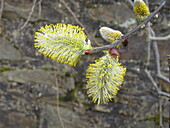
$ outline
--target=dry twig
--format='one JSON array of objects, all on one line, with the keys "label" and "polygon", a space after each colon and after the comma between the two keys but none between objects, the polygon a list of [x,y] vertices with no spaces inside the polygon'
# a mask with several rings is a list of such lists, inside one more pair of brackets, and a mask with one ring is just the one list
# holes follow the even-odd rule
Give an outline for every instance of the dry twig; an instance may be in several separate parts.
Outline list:
[{"label": "dry twig", "polygon": [[[168,83],[170,83],[169,79],[161,74],[160,65],[160,57],[158,48],[157,43],[155,40],[154,42],[151,43],[153,43],[153,47],[156,60],[155,58],[156,62],[157,70],[157,77],[158,77],[167,82]],[[155,37],[156,36],[155,33],[152,28],[150,28],[151,34],[150,38],[151,37],[154,36]]]},{"label": "dry twig", "polygon": [[162,109],[162,101],[163,103],[162,99],[163,100],[160,96],[159,101],[159,114],[160,112],[159,119],[159,124],[161,128],[164,128],[162,120],[163,115],[162,112],[163,114]]},{"label": "dry twig", "polygon": [[[67,9],[71,14],[77,23],[83,28],[85,28],[85,27],[77,17],[75,14],[67,4],[64,0],[60,0],[61,2]],[[90,33],[89,35],[89,31],[88,33],[85,29],[85,31],[87,35],[90,39],[93,39],[94,43],[98,45],[98,46],[102,45],[98,43],[91,35]]]},{"label": "dry twig", "polygon": [[56,74],[57,74],[55,70],[54,73],[56,78],[55,83],[56,87],[57,99],[57,111],[59,120],[62,128],[64,128],[64,126],[61,115],[60,116],[59,103],[59,86],[58,79]]},{"label": "dry twig", "polygon": [[2,14],[4,6],[4,0],[1,0],[1,4],[0,13],[0,21],[2,17]]},{"label": "dry twig", "polygon": [[169,98],[170,98],[170,94],[166,93],[167,92],[162,92],[159,88],[157,84],[154,80],[150,73],[146,68],[145,71],[145,72],[153,85],[158,93],[160,95],[165,96]]},{"label": "dry twig", "polygon": [[42,9],[41,4],[43,0],[40,0],[38,3],[39,8],[38,15],[40,18],[41,14]]},{"label": "dry twig", "polygon": [[[147,67],[148,67],[150,63],[151,45],[152,43],[153,47],[153,48],[156,60],[156,64],[157,68],[156,69],[157,73],[157,77],[158,77],[167,82],[168,83],[170,83],[168,78],[167,78],[161,74],[160,67],[160,57],[158,48],[156,40],[160,40],[161,41],[166,40],[170,37],[166,36],[168,37],[156,37],[154,30],[151,27],[149,23],[147,27],[148,36],[147,40],[148,44],[147,55],[147,60],[146,65],[145,72],[159,95],[162,95],[170,98],[170,94],[169,94],[165,92],[161,91],[161,89],[154,80],[150,73],[147,69]],[[159,124],[161,128],[164,128],[162,121],[162,116],[163,118],[162,111],[162,100],[163,100],[160,96],[159,99]],[[148,0],[146,0],[147,6],[148,4]],[[155,42],[152,42],[153,41]]]},{"label": "dry twig", "polygon": [[131,10],[133,8],[133,4],[132,0],[126,0],[126,2],[128,2],[130,6]]},{"label": "dry twig", "polygon": [[168,35],[164,37],[152,37],[151,35],[150,39],[153,41],[165,41],[170,40],[170,35]]},{"label": "dry twig", "polygon": [[26,21],[18,30],[21,31],[28,23],[34,10],[36,3],[37,0],[34,0],[33,5],[30,12],[28,17]]}]

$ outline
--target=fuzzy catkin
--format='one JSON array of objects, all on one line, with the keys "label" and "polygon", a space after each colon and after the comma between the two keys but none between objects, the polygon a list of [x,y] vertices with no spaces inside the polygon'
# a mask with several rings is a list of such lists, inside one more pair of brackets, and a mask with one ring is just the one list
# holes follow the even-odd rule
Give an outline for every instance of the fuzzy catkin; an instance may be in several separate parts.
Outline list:
[{"label": "fuzzy catkin", "polygon": [[92,97],[92,101],[95,103],[100,104],[106,104],[110,101],[115,97],[118,91],[124,80],[124,77],[126,70],[127,69],[120,65],[122,64],[118,62],[118,59],[113,58],[108,52],[107,54],[100,58],[96,60],[95,59],[95,63],[89,65],[88,69],[86,71],[87,84],[86,85],[87,92],[89,97]]},{"label": "fuzzy catkin", "polygon": [[135,14],[138,21],[141,22],[147,18],[150,14],[150,13],[149,9],[143,0],[134,0],[134,9],[133,9]]},{"label": "fuzzy catkin", "polygon": [[81,28],[78,26],[74,26],[70,24],[65,25],[67,24],[58,23],[60,24],[53,25],[53,24],[42,27],[35,33],[35,42],[34,47],[42,54],[54,60],[73,66],[75,66],[81,57],[84,51],[88,50],[92,48],[89,40],[87,43],[86,40],[87,36],[85,34],[83,30],[85,28]]},{"label": "fuzzy catkin", "polygon": [[[120,36],[124,36],[123,35],[120,31],[112,29],[113,28],[105,27],[101,27],[99,31],[100,31],[100,33],[103,38],[104,39],[110,43],[114,43],[115,41],[120,39],[122,37]],[[116,46],[118,49],[119,46],[120,45]]]}]

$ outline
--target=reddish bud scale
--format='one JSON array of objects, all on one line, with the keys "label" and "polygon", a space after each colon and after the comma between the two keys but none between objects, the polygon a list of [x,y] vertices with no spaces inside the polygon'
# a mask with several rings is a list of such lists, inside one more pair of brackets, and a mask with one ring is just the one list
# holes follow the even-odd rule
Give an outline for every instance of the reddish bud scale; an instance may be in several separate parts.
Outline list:
[{"label": "reddish bud scale", "polygon": [[112,57],[117,58],[117,56],[119,60],[120,59],[120,55],[119,51],[115,48],[110,48],[109,51],[109,53]]},{"label": "reddish bud scale", "polygon": [[128,40],[126,39],[121,43],[125,46],[129,45],[128,44]]},{"label": "reddish bud scale", "polygon": [[85,50],[85,54],[88,55],[92,53],[92,51],[91,50],[87,50],[86,52]]}]

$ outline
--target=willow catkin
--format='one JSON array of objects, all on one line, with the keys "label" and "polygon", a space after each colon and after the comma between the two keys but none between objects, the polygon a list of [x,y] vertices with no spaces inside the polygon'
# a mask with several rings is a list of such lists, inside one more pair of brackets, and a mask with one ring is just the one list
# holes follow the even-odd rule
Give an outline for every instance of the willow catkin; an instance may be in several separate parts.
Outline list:
[{"label": "willow catkin", "polygon": [[84,51],[91,49],[92,49],[90,42],[91,41],[86,42],[86,40],[87,36],[85,34],[83,30],[85,28],[81,28],[78,26],[74,26],[70,24],[60,24],[62,23],[54,25],[53,24],[42,27],[35,33],[35,42],[34,47],[42,54],[54,60],[73,66],[75,66],[81,57]]},{"label": "willow catkin", "polygon": [[92,101],[95,103],[100,104],[106,104],[115,97],[118,91],[124,80],[124,77],[126,70],[127,69],[120,65],[122,64],[118,62],[118,59],[114,58],[108,53],[107,52],[104,56],[96,60],[95,59],[95,63],[89,65],[88,69],[86,71],[87,84],[86,85],[87,92],[89,97],[92,97]]},{"label": "willow catkin", "polygon": [[149,8],[148,7],[143,0],[134,0],[134,5],[133,9],[135,14],[138,21],[141,22],[147,18],[150,14]]},{"label": "willow catkin", "polygon": [[[102,37],[102,38],[111,43],[114,43],[115,41],[120,39],[122,37],[120,36],[124,36],[123,35],[120,31],[112,29],[108,27],[101,27],[100,30],[99,30]],[[119,46],[120,45],[116,46],[119,47]]]}]

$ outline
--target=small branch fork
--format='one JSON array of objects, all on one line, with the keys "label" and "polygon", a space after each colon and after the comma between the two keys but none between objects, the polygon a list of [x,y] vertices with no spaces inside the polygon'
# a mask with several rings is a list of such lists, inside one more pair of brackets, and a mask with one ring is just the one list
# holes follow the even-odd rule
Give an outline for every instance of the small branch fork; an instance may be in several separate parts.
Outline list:
[{"label": "small branch fork", "polygon": [[[151,74],[148,70],[147,67],[149,66],[150,62],[151,44],[153,45],[153,48],[155,56],[156,63],[157,69],[156,67],[157,77],[167,82],[168,83],[170,83],[169,79],[161,74],[160,65],[160,59],[159,50],[157,44],[157,42],[152,40],[152,36],[153,37],[157,38],[154,31],[151,27],[149,23],[148,25],[148,43],[147,56],[147,60],[146,65],[145,72],[147,76],[150,80],[152,84],[155,88],[158,94],[162,96],[166,96],[166,97],[170,98],[170,94],[165,92],[161,91],[161,87],[158,87],[158,85],[153,78]],[[163,120],[161,119],[163,118],[162,111],[162,99],[163,101],[162,97],[159,97],[159,124],[161,128],[164,128],[163,124]]]},{"label": "small branch fork", "polygon": [[[161,85],[160,88],[153,78],[151,74],[148,70],[149,69],[147,69],[150,64],[151,50],[151,43],[153,46],[153,50],[155,55],[156,67],[157,77],[163,80],[168,83],[170,83],[169,79],[161,74],[160,65],[160,56],[158,47],[157,42],[158,41],[166,41],[170,39],[170,35],[163,37],[156,37],[156,35],[154,31],[151,27],[149,23],[147,26],[148,37],[147,38],[148,47],[147,45],[147,60],[146,65],[145,72],[147,76],[150,80],[152,84],[155,88],[157,92],[160,96],[164,96],[170,98],[170,94],[162,91],[161,89]],[[159,97],[159,122],[160,128],[164,128],[163,123],[163,119],[162,108],[163,102],[162,104],[163,100],[162,97]],[[148,4],[148,0],[146,0],[147,5]]]},{"label": "small branch fork", "polygon": [[118,40],[117,40],[113,43],[109,44],[111,45],[107,45],[100,47],[96,47],[91,50],[92,53],[98,52],[104,50],[115,47],[115,46],[119,44],[129,37],[133,34],[143,26],[145,25],[158,13],[166,3],[167,1],[168,0],[164,0],[160,6],[146,19],[140,24],[138,25],[128,33],[123,36],[122,39]]},{"label": "small branch fork", "polygon": [[158,48],[157,43],[156,41],[151,42],[151,41],[150,37],[154,36],[155,38],[155,33],[151,27],[150,28],[150,24],[148,24],[148,37],[149,39],[148,44],[147,59],[145,71],[148,77],[149,78],[156,89],[158,93],[158,94],[163,95],[170,98],[170,94],[163,92],[159,89],[157,84],[156,83],[153,79],[150,73],[147,69],[148,65],[149,67],[150,61],[150,51],[151,53],[150,48],[150,44],[152,43],[155,56],[156,64],[157,68],[156,66],[157,77],[163,80],[168,83],[170,83],[169,79],[161,74],[160,65],[160,57]]}]

